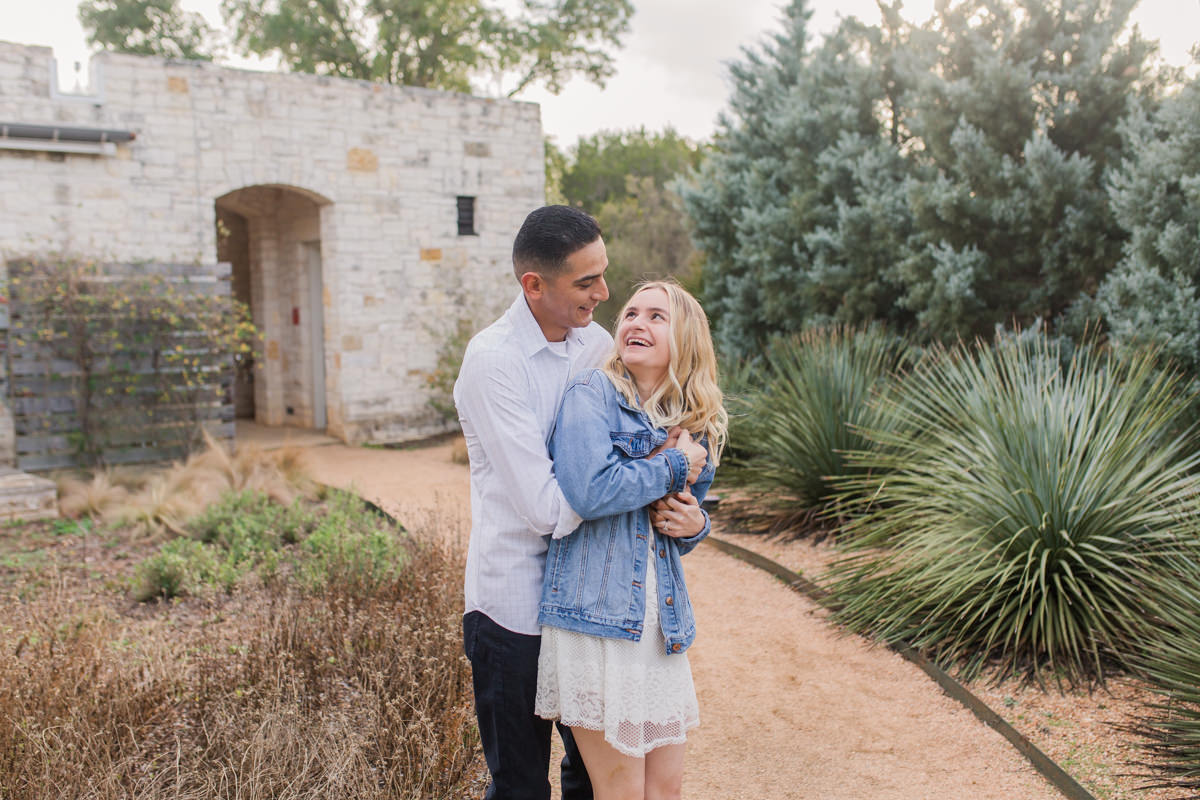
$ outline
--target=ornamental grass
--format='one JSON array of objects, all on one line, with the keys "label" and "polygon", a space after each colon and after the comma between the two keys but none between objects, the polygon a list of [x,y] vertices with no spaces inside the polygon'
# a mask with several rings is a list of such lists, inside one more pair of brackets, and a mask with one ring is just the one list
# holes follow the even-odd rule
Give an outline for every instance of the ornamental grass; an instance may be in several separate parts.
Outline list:
[{"label": "ornamental grass", "polygon": [[[0,793],[4,800],[83,798],[102,800],[358,798],[362,800],[461,800],[479,796],[481,769],[468,666],[461,650],[461,596],[450,589],[462,580],[463,552],[452,545],[459,523],[441,516],[408,531],[347,498],[312,506],[313,524],[346,532],[342,547],[328,544],[305,554],[302,564],[320,562],[324,570],[280,568],[272,579],[235,581],[225,588],[169,601],[131,605],[129,556],[149,550],[154,542],[119,530],[97,530],[108,541],[81,542],[51,567],[19,576],[0,601]],[[222,527],[240,511],[270,522],[262,495],[224,503],[225,512],[188,523],[202,539],[177,538],[179,576],[196,578],[195,553],[244,541],[247,534]],[[396,555],[384,571],[361,560],[359,529],[392,538]],[[292,544],[281,534],[277,547],[304,550],[312,535]],[[121,559],[103,557],[109,543],[129,554]]]},{"label": "ornamental grass", "polygon": [[743,393],[732,400],[731,454],[729,480],[747,490],[750,499],[734,512],[741,520],[777,532],[803,533],[820,529],[823,514],[828,511],[835,480],[862,472],[861,467],[846,460],[847,452],[869,450],[873,445],[861,431],[891,428],[891,405],[876,402],[894,393],[896,373],[909,363],[911,355],[905,341],[876,325],[863,329],[835,327],[810,330],[797,336],[773,341],[755,375],[738,374]]},{"label": "ornamental grass", "polygon": [[[1180,558],[1173,571],[1176,577],[1168,591],[1158,598],[1155,629],[1143,650],[1132,657],[1133,665],[1159,692],[1162,700],[1149,706],[1139,722],[1130,727],[1141,736],[1148,756],[1146,765],[1153,769],[1154,781],[1150,787],[1171,787],[1190,792],[1185,797],[1200,798],[1200,561]],[[1200,514],[1200,502],[1196,502],[1193,513]]]},{"label": "ornamental grass", "polygon": [[849,549],[830,572],[830,587],[844,605],[839,616],[849,627],[893,641],[906,640],[945,664],[957,664],[968,677],[988,662],[1004,673],[1039,679],[1047,675],[1070,682],[1101,680],[1112,664],[1127,664],[1139,643],[1151,638],[1156,598],[1170,595],[1180,583],[1172,563],[1195,552],[1200,531],[1191,501],[1200,489],[1200,455],[1190,434],[1179,434],[1176,423],[1190,401],[1179,378],[1156,367],[1152,352],[1120,358],[1094,348],[1077,351],[1064,365],[1057,347],[1038,334],[934,352],[906,377],[903,394],[882,396],[880,414],[895,417],[893,427],[864,430],[869,445],[852,458],[858,474],[841,482],[842,500],[852,512],[841,533]]}]

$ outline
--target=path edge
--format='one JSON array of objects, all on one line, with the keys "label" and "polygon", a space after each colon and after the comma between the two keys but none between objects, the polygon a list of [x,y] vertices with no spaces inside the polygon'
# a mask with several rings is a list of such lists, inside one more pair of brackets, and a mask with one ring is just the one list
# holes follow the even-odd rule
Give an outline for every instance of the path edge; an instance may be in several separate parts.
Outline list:
[{"label": "path edge", "polygon": [[[889,647],[924,671],[948,695],[972,712],[976,717],[1001,735],[1048,781],[1069,800],[1097,800],[1093,795],[1028,739],[965,687],[935,663],[902,641]],[[835,604],[832,595],[804,576],[758,553],[710,534],[704,541],[725,553],[771,574],[782,581],[790,588],[826,608]]]}]

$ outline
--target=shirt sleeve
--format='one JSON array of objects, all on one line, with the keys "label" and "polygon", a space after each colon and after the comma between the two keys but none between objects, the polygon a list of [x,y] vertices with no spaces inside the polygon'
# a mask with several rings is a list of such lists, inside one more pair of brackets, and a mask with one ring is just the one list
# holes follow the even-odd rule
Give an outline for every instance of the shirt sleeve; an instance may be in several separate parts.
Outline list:
[{"label": "shirt sleeve", "polygon": [[525,369],[513,359],[491,353],[464,360],[455,401],[464,430],[470,430],[476,437],[498,482],[518,515],[535,535],[555,535],[560,537],[574,530],[582,521],[566,501],[554,477],[552,464],[544,442],[544,437],[531,407],[525,382]]}]

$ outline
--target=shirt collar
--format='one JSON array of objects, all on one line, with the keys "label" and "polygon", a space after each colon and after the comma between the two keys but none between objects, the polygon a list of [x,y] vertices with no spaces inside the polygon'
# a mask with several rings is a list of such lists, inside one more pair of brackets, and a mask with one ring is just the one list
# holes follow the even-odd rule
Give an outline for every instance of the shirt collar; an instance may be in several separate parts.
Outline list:
[{"label": "shirt collar", "polygon": [[[517,343],[525,357],[529,358],[547,347],[549,343],[529,306],[523,292],[519,292],[508,312],[512,320]],[[569,328],[565,337],[569,347],[577,347],[584,344],[583,329]]]}]

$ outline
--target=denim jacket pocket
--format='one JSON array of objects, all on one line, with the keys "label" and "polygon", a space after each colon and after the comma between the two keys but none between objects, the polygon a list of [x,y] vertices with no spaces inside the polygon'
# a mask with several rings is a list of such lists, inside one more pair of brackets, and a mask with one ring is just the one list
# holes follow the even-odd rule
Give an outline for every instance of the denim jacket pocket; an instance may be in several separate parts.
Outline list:
[{"label": "denim jacket pocket", "polygon": [[630,458],[642,458],[648,455],[654,448],[651,432],[610,431],[610,435],[613,445]]}]

